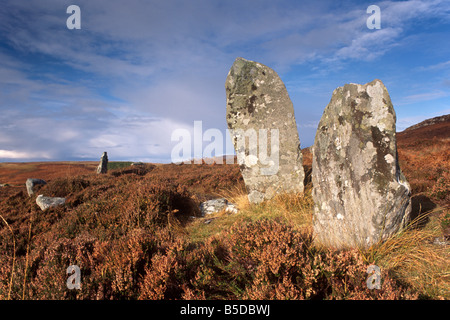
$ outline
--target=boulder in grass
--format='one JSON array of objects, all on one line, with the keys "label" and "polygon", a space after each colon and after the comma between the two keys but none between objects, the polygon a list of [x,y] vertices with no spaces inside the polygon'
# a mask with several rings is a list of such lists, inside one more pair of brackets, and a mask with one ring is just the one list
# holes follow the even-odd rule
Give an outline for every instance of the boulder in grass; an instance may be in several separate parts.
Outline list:
[{"label": "boulder in grass", "polygon": [[201,203],[200,205],[200,209],[202,216],[204,216],[208,214],[212,214],[224,210],[229,213],[237,213],[238,211],[237,207],[233,204],[228,202],[225,198],[218,198],[220,199],[215,199],[206,201]]},{"label": "boulder in grass", "polygon": [[36,200],[37,205],[42,209],[40,210],[44,211],[52,207],[55,207],[64,205],[66,200],[65,198],[57,197],[46,197],[42,195],[39,195],[36,199]]},{"label": "boulder in grass", "polygon": [[45,185],[46,183],[47,182],[41,179],[28,178],[26,182],[26,186],[29,197],[31,197],[35,192],[35,187],[39,185]]}]

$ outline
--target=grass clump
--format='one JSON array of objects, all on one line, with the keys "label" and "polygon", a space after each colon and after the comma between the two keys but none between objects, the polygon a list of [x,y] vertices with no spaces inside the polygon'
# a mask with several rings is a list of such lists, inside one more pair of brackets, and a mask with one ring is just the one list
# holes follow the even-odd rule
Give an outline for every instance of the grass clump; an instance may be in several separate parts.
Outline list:
[{"label": "grass clump", "polygon": [[125,168],[130,167],[133,162],[125,161],[109,161],[107,166],[108,170],[114,170],[121,169]]},{"label": "grass clump", "polygon": [[[415,290],[420,293],[420,298],[427,299],[450,299],[450,248],[446,245],[439,245],[434,242],[442,236],[442,229],[440,225],[439,218],[430,211],[420,217],[415,221],[411,222],[410,227],[383,243],[376,244],[363,252],[365,259],[381,267],[388,269],[392,275]],[[414,227],[424,219],[430,219],[425,227]]]}]

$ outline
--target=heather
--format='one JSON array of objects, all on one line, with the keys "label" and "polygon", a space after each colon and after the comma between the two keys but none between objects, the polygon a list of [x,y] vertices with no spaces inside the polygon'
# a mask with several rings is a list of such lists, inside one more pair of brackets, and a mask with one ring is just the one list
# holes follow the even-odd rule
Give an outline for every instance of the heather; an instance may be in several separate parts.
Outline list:
[{"label": "heather", "polygon": [[[449,225],[448,192],[448,151],[444,142],[436,139],[437,143],[427,142],[423,146],[399,144],[399,156],[402,168],[413,189],[415,219],[408,229],[385,242],[366,249],[338,250],[320,247],[314,243],[311,225],[312,213],[310,153],[304,149],[305,190],[303,194],[281,195],[260,204],[251,204],[246,197],[245,189],[238,165],[199,165],[149,164],[133,167],[128,163],[116,164],[107,174],[95,175],[95,164],[67,164],[25,165],[40,170],[30,172],[48,180],[33,197],[28,197],[24,184],[9,180],[10,186],[0,188],[0,299],[449,299],[449,245],[435,245],[433,240],[444,236]],[[238,205],[238,214],[222,212],[206,217],[199,217],[199,205],[203,200],[223,196]],[[37,194],[67,198],[65,206],[41,211],[34,200]],[[67,277],[66,270],[69,265],[78,265],[81,270],[81,290],[69,290],[66,285]],[[381,289],[368,289],[367,284],[367,269],[372,263],[381,268]],[[8,177],[3,167],[2,177]]]}]

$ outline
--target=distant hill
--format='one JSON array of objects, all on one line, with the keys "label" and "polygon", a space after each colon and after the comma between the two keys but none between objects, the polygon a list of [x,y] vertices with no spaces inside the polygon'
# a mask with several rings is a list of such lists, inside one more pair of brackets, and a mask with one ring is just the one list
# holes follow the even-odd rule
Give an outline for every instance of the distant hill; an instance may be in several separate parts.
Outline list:
[{"label": "distant hill", "polygon": [[427,196],[435,194],[441,194],[433,201],[445,203],[450,198],[450,194],[446,190],[450,184],[449,176],[450,170],[450,114],[430,119],[410,127],[403,131],[397,133],[397,144],[400,163],[401,168],[412,187],[413,194],[418,194],[424,191]]},{"label": "distant hill", "polygon": [[446,115],[440,116],[425,120],[415,125],[411,126],[404,130],[405,131],[410,131],[416,129],[442,123],[446,123],[449,124],[450,122],[450,114],[448,115]]},{"label": "distant hill", "polygon": [[432,142],[429,140],[434,140],[434,144],[438,142],[437,140],[445,140],[450,138],[450,115],[444,115],[434,118],[425,120],[417,124],[412,126],[397,134],[397,142],[400,148],[403,147],[410,147],[417,146],[425,144],[429,144]]}]

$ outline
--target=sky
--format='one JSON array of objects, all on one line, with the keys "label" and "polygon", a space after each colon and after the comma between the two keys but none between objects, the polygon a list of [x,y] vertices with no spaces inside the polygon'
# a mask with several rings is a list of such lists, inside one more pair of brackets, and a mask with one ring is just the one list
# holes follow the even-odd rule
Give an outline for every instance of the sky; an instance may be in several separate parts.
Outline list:
[{"label": "sky", "polygon": [[[348,83],[364,84],[375,79],[382,80],[389,92],[397,117],[397,132],[428,118],[450,113],[450,0],[372,1],[226,0],[153,1],[135,0],[44,0],[36,1],[0,0],[0,162],[99,160],[103,151],[107,151],[110,160],[122,160],[152,162],[171,162],[171,152],[176,144],[171,138],[174,130],[185,129],[193,133],[194,121],[201,121],[203,130],[218,129],[227,141],[225,80],[230,68],[237,57],[259,62],[275,70],[285,84],[293,104],[302,148],[312,145],[319,120],[335,89]],[[373,12],[366,12],[370,4],[380,7],[380,29],[368,29],[367,22]],[[67,24],[73,13],[66,10],[71,4],[80,7],[80,29],[68,29]],[[224,154],[233,153],[233,147],[224,149]]]}]

